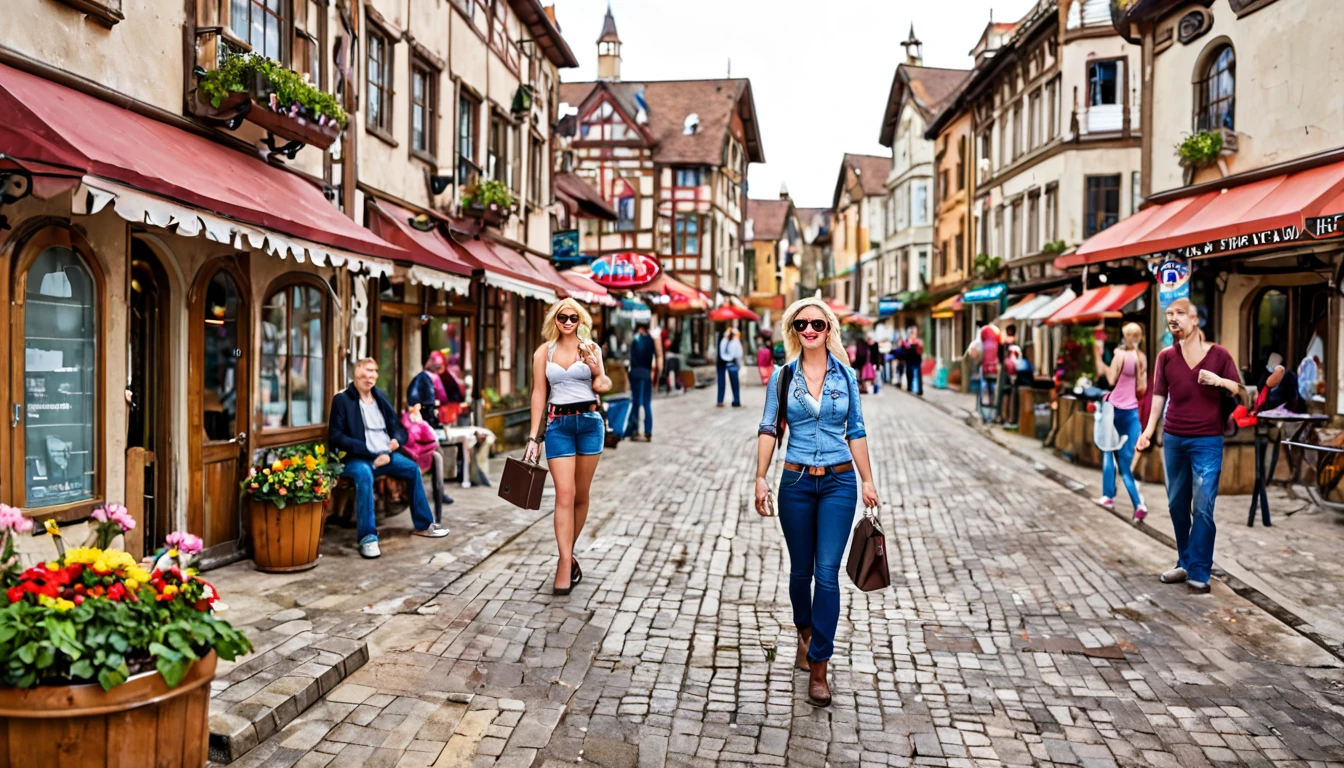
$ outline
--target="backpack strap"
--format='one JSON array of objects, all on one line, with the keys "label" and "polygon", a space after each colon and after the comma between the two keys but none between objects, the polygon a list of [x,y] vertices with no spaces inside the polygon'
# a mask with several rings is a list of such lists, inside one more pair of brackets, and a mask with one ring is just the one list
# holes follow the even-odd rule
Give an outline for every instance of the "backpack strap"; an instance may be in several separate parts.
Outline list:
[{"label": "backpack strap", "polygon": [[792,364],[786,364],[781,368],[777,384],[776,442],[777,446],[782,442],[787,425],[787,395],[791,390],[791,386],[794,374]]}]

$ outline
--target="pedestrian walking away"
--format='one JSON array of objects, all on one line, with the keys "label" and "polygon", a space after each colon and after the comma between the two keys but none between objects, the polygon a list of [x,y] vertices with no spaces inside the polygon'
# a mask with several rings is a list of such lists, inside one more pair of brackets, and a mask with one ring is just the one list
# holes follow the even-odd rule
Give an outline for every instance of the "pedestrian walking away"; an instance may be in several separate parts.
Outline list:
[{"label": "pedestrian walking away", "polygon": [[1098,379],[1105,378],[1113,388],[1107,399],[1112,407],[1115,429],[1123,441],[1118,450],[1103,452],[1103,492],[1097,503],[1108,509],[1113,509],[1116,492],[1116,476],[1118,472],[1134,507],[1133,522],[1140,523],[1147,517],[1147,510],[1133,473],[1133,464],[1141,428],[1139,413],[1139,399],[1147,390],[1147,357],[1140,348],[1143,337],[1143,327],[1136,323],[1128,323],[1122,329],[1122,344],[1113,353],[1109,364],[1103,363],[1104,337],[1099,327],[1094,343],[1094,360]]},{"label": "pedestrian walking away", "polygon": [[[550,306],[543,325],[544,343],[535,351],[533,359],[534,377],[531,400],[531,427],[523,460],[536,462],[544,441],[549,472],[555,489],[555,509],[553,520],[559,558],[553,586],[554,595],[568,595],[584,576],[573,553],[588,514],[592,481],[604,446],[605,428],[597,396],[610,390],[612,384],[604,369],[600,346],[579,336],[579,328],[591,329],[592,318],[586,309],[571,299],[563,299]],[[652,386],[652,376],[646,382]]]},{"label": "pedestrian walking away", "polygon": [[774,369],[773,354],[773,350],[768,337],[763,335],[757,338],[758,347],[756,355],[756,362],[763,386],[768,384]]},{"label": "pedestrian walking away", "polygon": [[[872,509],[880,502],[873,484],[857,378],[846,361],[846,352],[839,338],[837,317],[823,301],[809,297],[794,303],[784,314],[782,324],[787,363],[775,372],[767,389],[764,412],[759,428],[755,499],[756,512],[764,517],[773,514],[771,492],[766,476],[774,452],[786,428],[789,436],[779,491],[778,512],[790,559],[789,593],[799,638],[795,667],[809,671],[808,698],[814,705],[827,706],[832,699],[826,669],[833,652],[840,610],[839,571],[860,491],[855,482],[855,470],[859,476],[864,506]],[[787,385],[781,400],[780,379]]]},{"label": "pedestrian walking away", "polygon": [[654,382],[661,367],[662,353],[657,341],[650,335],[648,322],[642,322],[637,325],[635,337],[629,346],[629,376],[631,392],[631,410],[625,437],[633,440],[638,439],[637,428],[641,408],[644,413],[644,423],[643,440],[651,440],[653,427],[652,399]]},{"label": "pedestrian walking away", "polygon": [[1176,343],[1158,354],[1154,367],[1153,395],[1149,422],[1137,445],[1139,451],[1149,448],[1159,419],[1163,420],[1163,450],[1169,507],[1178,551],[1178,565],[1160,575],[1163,583],[1187,582],[1191,592],[1208,593],[1215,538],[1214,512],[1222,466],[1225,423],[1233,405],[1241,396],[1241,381],[1231,355],[1224,348],[1206,341],[1200,328],[1198,310],[1189,299],[1177,299],[1165,311],[1167,325]]},{"label": "pedestrian walking away", "polygon": [[908,328],[903,347],[905,351],[904,365],[907,391],[918,396],[923,396],[922,383],[922,356],[924,349],[923,343],[918,334],[918,327],[913,325]]},{"label": "pedestrian walking away", "polygon": [[378,362],[370,357],[356,362],[352,384],[332,398],[328,440],[332,447],[344,452],[342,474],[354,483],[359,553],[365,558],[380,557],[374,505],[374,481],[376,477],[388,476],[406,481],[410,492],[410,511],[416,535],[438,538],[448,535],[449,531],[436,523],[429,507],[419,466],[401,451],[407,440],[407,433],[387,398],[375,385],[378,374]]},{"label": "pedestrian walking away", "polygon": [[716,368],[717,376],[717,407],[723,407],[725,394],[725,378],[730,383],[733,397],[732,407],[740,407],[740,371],[744,363],[744,353],[737,329],[729,328],[720,339],[717,352],[719,364]]}]

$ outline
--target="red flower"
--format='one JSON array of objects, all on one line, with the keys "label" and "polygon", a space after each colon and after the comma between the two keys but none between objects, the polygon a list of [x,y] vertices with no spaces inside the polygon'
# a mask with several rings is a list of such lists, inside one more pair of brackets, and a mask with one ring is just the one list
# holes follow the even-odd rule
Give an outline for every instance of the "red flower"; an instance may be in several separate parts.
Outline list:
[{"label": "red flower", "polygon": [[7,598],[10,603],[15,603],[21,601],[26,591],[19,586],[15,586],[7,589]]},{"label": "red flower", "polygon": [[114,583],[108,590],[107,597],[112,600],[117,601],[122,601],[128,594],[123,584],[121,583]]},{"label": "red flower", "polygon": [[75,605],[80,605],[86,598],[82,595],[78,594],[74,596],[73,601]]}]

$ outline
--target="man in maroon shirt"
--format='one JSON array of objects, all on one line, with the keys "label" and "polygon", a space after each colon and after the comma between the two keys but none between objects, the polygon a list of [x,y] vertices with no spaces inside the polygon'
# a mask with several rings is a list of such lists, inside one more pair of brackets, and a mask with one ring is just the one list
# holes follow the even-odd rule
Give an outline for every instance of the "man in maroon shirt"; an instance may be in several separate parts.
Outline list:
[{"label": "man in maroon shirt", "polygon": [[1208,593],[1215,538],[1214,511],[1222,465],[1224,425],[1222,399],[1227,396],[1240,397],[1241,381],[1231,355],[1223,347],[1204,341],[1196,307],[1187,299],[1177,299],[1166,310],[1166,320],[1176,344],[1160,352],[1154,366],[1154,389],[1149,422],[1136,447],[1141,451],[1150,446],[1159,418],[1163,418],[1163,450],[1169,506],[1178,548],[1178,566],[1161,574],[1162,583],[1186,582],[1190,592]]}]

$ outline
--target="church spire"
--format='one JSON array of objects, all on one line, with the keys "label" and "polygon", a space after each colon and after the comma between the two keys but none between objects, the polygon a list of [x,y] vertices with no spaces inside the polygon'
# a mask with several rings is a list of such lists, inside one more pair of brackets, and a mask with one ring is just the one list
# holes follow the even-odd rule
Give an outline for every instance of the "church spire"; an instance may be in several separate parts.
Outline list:
[{"label": "church spire", "polygon": [[602,30],[597,42],[598,48],[598,79],[620,81],[620,73],[621,55],[620,51],[621,43],[616,27],[610,4],[609,2],[603,22]]}]

